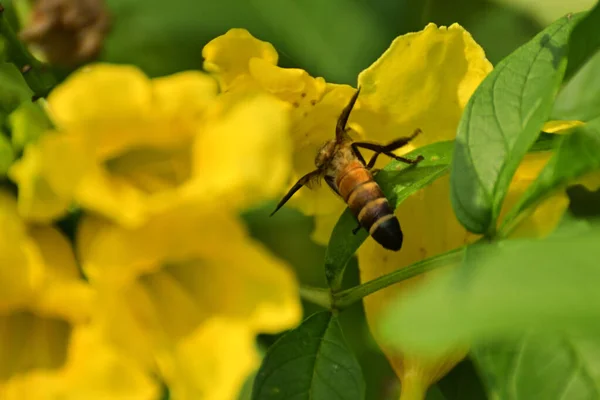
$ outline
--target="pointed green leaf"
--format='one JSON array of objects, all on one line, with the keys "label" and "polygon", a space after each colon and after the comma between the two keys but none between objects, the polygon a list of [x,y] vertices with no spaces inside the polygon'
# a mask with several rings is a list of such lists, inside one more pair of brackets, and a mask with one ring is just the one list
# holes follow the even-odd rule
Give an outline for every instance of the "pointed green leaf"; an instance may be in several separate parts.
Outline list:
[{"label": "pointed green leaf", "polygon": [[513,175],[523,157],[535,141],[549,114],[564,73],[566,48],[569,35],[576,22],[582,18],[578,15],[570,18],[566,17],[554,23],[502,61],[486,78],[477,89],[467,104],[458,128],[455,150],[451,173],[451,200],[458,219],[469,231],[494,235],[496,220]]},{"label": "pointed green leaf", "polygon": [[581,20],[573,30],[569,41],[568,62],[565,78],[568,82],[557,97],[552,114],[552,120],[572,120],[589,121],[600,116],[600,76],[597,72],[600,67],[600,36],[597,32],[597,28],[600,24],[600,2]]},{"label": "pointed green leaf", "polygon": [[563,88],[557,97],[551,117],[552,120],[577,120],[586,122],[594,119],[600,117],[600,74],[597,73],[600,68],[600,53],[596,53]]},{"label": "pointed green leaf", "polygon": [[16,110],[9,115],[8,120],[12,135],[12,141],[15,149],[20,150],[24,148],[29,143],[35,141],[45,132],[52,128],[52,124],[50,120],[39,104],[28,101],[22,103]]},{"label": "pointed green leaf", "polygon": [[0,133],[0,177],[4,177],[7,173],[15,158],[15,153],[11,145],[10,141],[4,134]]},{"label": "pointed green leaf", "polygon": [[600,226],[588,225],[587,228],[565,226],[544,239],[508,240],[496,243],[468,246],[462,266],[430,279],[407,298],[394,302],[386,312],[382,329],[390,345],[414,350],[435,352],[454,347],[458,344],[477,344],[521,334],[526,330],[535,328],[548,332],[563,332],[576,329],[585,330],[597,330],[600,326],[600,292],[597,287],[600,280],[600,269],[597,261],[600,257]]},{"label": "pointed green leaf", "polygon": [[[378,182],[389,201],[393,209],[397,208],[407,197],[426,186],[447,173],[450,165],[454,141],[447,141],[432,144],[415,150],[406,156],[410,158],[415,158],[419,155],[423,156],[424,160],[415,166],[410,166],[395,160],[391,162],[375,176],[375,180]],[[362,228],[356,235],[351,232],[359,224],[348,208],[342,215],[335,226],[328,245],[325,258],[325,268],[326,276],[329,286],[334,290],[340,289],[344,271],[347,264],[360,246],[368,238],[368,233]]]},{"label": "pointed green leaf", "polygon": [[345,341],[337,317],[329,312],[323,312],[312,315],[297,328],[287,333],[269,348],[254,382],[252,400],[331,400],[362,400],[365,394],[365,384],[360,366]]},{"label": "pointed green leaf", "polygon": [[585,15],[577,24],[573,29],[572,33],[569,40],[568,59],[568,63],[565,75],[565,80],[570,79],[600,48],[600,35],[598,35],[598,27],[600,24],[600,3],[597,2],[594,8],[589,11]]},{"label": "pointed green leaf", "polygon": [[14,64],[5,62],[0,62],[0,113],[9,114],[15,110],[21,103],[26,101],[30,102],[32,97],[33,93],[29,88],[25,80],[20,72]]},{"label": "pointed green leaf", "polygon": [[567,335],[544,335],[539,332],[525,335],[519,338],[477,346],[471,352],[488,392],[488,398],[508,400],[525,399],[562,400],[571,399],[600,399],[600,341],[595,337]]}]

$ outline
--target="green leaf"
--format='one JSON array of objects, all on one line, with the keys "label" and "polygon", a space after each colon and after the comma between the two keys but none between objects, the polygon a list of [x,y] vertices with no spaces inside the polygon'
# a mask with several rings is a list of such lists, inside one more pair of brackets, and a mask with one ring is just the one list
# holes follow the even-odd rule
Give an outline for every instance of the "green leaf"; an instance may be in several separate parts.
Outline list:
[{"label": "green leaf", "polygon": [[586,122],[594,119],[600,117],[600,74],[597,73],[600,69],[600,52],[593,56],[565,86],[561,91],[557,97],[552,114],[551,119],[556,120],[577,120]]},{"label": "green leaf", "polygon": [[2,62],[0,65],[0,87],[2,88],[0,91],[0,113],[10,114],[12,112],[24,101],[30,102],[33,94],[22,75],[15,65],[11,63]]},{"label": "green leaf", "polygon": [[[54,77],[48,68],[43,68],[41,62],[31,55],[24,44],[19,38],[15,32],[15,28],[17,24],[16,17],[11,7],[7,7],[4,12],[0,12],[0,34],[5,40],[5,44],[3,57],[13,63],[15,69],[19,75],[19,82],[22,80],[27,82],[28,87],[33,88],[36,96],[42,97],[47,95],[51,88],[55,85],[56,81]],[[19,71],[27,68],[28,72],[24,73],[24,78]],[[0,82],[0,87],[4,88],[4,82]]]},{"label": "green leaf", "polygon": [[586,14],[573,29],[569,40],[568,59],[568,63],[565,75],[565,80],[570,79],[587,61],[591,57],[600,49],[600,35],[598,35],[598,27],[600,24],[600,3],[596,3],[595,7]]},{"label": "green leaf", "polygon": [[437,352],[453,348],[457,345],[476,344],[513,337],[529,329],[536,329],[547,332],[563,332],[578,329],[590,329],[597,330],[600,326],[600,293],[598,286],[600,271],[598,264],[600,257],[600,227],[596,225],[586,229],[561,229],[545,239],[509,240],[491,244],[469,245],[462,265],[430,280],[406,297],[392,303],[385,313],[382,326],[382,334],[391,345],[414,351]]},{"label": "green leaf", "polygon": [[600,67],[600,37],[597,33],[597,28],[600,24],[600,2],[574,27],[569,42],[568,63],[564,81],[569,81],[561,91],[556,100],[552,114],[552,119],[559,120],[572,120],[589,121],[600,116],[600,76],[597,72]]},{"label": "green leaf", "polygon": [[12,147],[9,139],[4,135],[0,133],[0,176],[4,177],[7,173],[15,158],[15,153]]},{"label": "green leaf", "polygon": [[28,101],[22,103],[16,110],[9,115],[8,119],[12,134],[12,140],[13,144],[17,150],[22,150],[26,144],[37,140],[43,133],[52,128],[52,123],[46,114],[38,104]]},{"label": "green leaf", "polygon": [[537,140],[532,146],[528,152],[536,152],[552,150],[556,148],[559,140],[561,136],[556,134],[552,134],[544,132],[541,132]]},{"label": "green leaf", "polygon": [[454,158],[451,173],[451,200],[458,219],[469,231],[494,235],[495,223],[512,177],[523,157],[535,141],[550,112],[555,95],[562,80],[565,64],[564,56],[570,31],[581,16],[569,18],[562,18],[547,28],[526,44],[518,49],[500,63],[486,78],[477,89],[467,104],[458,128]]},{"label": "green leaf", "polygon": [[323,312],[312,315],[297,328],[287,333],[269,348],[254,382],[252,400],[283,400],[294,399],[327,400],[331,399],[348,400],[356,400],[363,399],[365,394],[365,384],[359,364],[345,342],[337,317],[329,312]]},{"label": "green leaf", "polygon": [[[424,160],[415,166],[408,166],[404,163],[394,160],[376,175],[375,179],[379,184],[394,209],[398,207],[407,197],[426,186],[447,173],[451,160],[454,141],[446,141],[431,144],[415,150],[408,154],[407,157],[415,158],[419,155],[423,156]],[[333,230],[327,249],[325,259],[325,270],[327,281],[331,289],[335,291],[340,289],[345,268],[351,258],[368,236],[368,232],[362,229],[355,235],[351,231],[359,225],[356,219],[347,208],[338,221]]]},{"label": "green leaf", "polygon": [[600,168],[600,118],[577,128],[571,134],[560,136],[560,142],[557,149],[533,184],[528,188],[519,201],[509,212],[503,221],[501,231],[505,237],[518,221],[527,216],[526,209],[533,210],[533,207],[554,193],[557,189],[565,186],[568,182]]},{"label": "green leaf", "polygon": [[488,392],[488,398],[508,400],[515,399],[537,399],[552,400],[575,399],[600,399],[600,342],[596,337],[592,338],[570,335],[543,335],[538,332],[528,334],[516,339],[476,346],[471,353],[475,360]]}]

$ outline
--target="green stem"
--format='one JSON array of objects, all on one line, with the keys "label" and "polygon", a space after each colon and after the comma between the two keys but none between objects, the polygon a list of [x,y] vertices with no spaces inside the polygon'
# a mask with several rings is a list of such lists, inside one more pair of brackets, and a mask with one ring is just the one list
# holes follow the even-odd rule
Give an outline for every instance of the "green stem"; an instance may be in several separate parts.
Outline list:
[{"label": "green stem", "polygon": [[335,309],[343,309],[371,294],[396,283],[406,280],[426,272],[458,262],[463,259],[464,246],[439,255],[415,263],[411,265],[349,289],[333,294],[332,304]]},{"label": "green stem", "polygon": [[44,68],[43,64],[38,60],[28,51],[26,46],[21,42],[5,16],[3,7],[0,3],[0,34],[6,39],[7,45],[7,53],[9,60],[17,66],[22,73],[29,86],[34,93],[34,100],[41,97],[45,97],[56,83],[54,76]]},{"label": "green stem", "polygon": [[301,286],[299,289],[301,298],[312,303],[323,307],[327,309],[332,309],[331,293],[329,289],[312,287],[308,286]]}]

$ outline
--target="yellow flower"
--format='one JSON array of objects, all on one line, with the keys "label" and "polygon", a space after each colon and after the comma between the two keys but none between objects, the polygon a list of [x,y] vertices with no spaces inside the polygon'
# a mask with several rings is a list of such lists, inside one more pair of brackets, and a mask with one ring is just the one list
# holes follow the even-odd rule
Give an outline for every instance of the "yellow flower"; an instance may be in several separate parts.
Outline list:
[{"label": "yellow flower", "polygon": [[0,354],[3,361],[0,367],[0,399],[99,399],[103,398],[128,399],[149,399],[157,396],[157,386],[137,364],[112,348],[96,334],[89,324],[94,300],[92,289],[81,279],[70,244],[56,229],[46,226],[27,226],[18,215],[16,201],[8,193],[0,192],[0,220],[3,228],[0,234],[0,282],[2,286],[0,301]]},{"label": "yellow flower", "polygon": [[300,321],[301,313],[295,280],[290,271],[251,238],[239,222],[214,202],[182,204],[152,217],[137,229],[128,229],[91,216],[85,219],[78,238],[80,257],[85,271],[93,286],[97,287],[101,297],[99,312],[102,316],[100,324],[104,333],[121,348],[156,371],[166,383],[173,399],[234,399],[248,374],[259,364],[254,341],[256,334],[264,332],[273,333],[292,327]]},{"label": "yellow flower", "polygon": [[[380,59],[358,76],[361,93],[349,119],[354,136],[383,143],[408,135],[420,128],[423,133],[397,154],[402,154],[424,145],[438,141],[453,139],[463,109],[472,93],[492,68],[483,51],[466,31],[456,24],[446,28],[430,24],[423,31],[398,37]],[[236,90],[261,89],[273,94],[292,105],[292,135],[295,153],[293,181],[313,169],[313,160],[319,146],[333,136],[336,120],[354,90],[348,86],[323,84],[321,78],[311,78],[304,71],[283,69],[275,66],[277,60],[270,48],[267,58],[263,53],[241,53],[237,48],[266,48],[265,44],[253,38],[246,32],[236,30],[216,39],[207,45],[204,52],[206,68],[217,74],[221,84],[231,92]],[[384,251],[370,239],[361,249],[359,255],[362,281],[370,280],[410,263],[463,244],[467,238],[467,233],[454,218],[449,201],[448,179],[444,178],[405,202],[398,212],[406,237],[402,252],[398,253],[402,260],[400,264],[396,255]],[[292,202],[307,213],[316,216],[315,240],[326,242],[329,238],[332,227],[346,205],[326,188],[311,191],[302,190]],[[463,349],[443,359],[425,360],[417,355],[405,355],[401,357],[388,349],[384,349],[399,377],[405,384],[416,379],[427,380],[423,388],[445,374],[464,354]],[[364,300],[369,324],[374,327],[380,308],[397,292],[396,288],[380,291]],[[233,70],[228,66],[236,56],[239,67],[234,74],[222,74]],[[421,219],[423,210],[427,210],[426,219]],[[380,163],[388,162],[381,157]]]},{"label": "yellow flower", "polygon": [[[283,106],[267,96],[243,96],[223,98],[217,95],[217,84],[212,78],[199,72],[186,72],[150,80],[134,67],[99,64],[81,69],[53,91],[48,100],[49,108],[56,130],[45,135],[35,144],[26,147],[23,158],[12,167],[9,175],[19,185],[19,211],[31,220],[46,221],[62,216],[72,203],[101,214],[121,224],[134,227],[143,223],[148,216],[186,198],[218,197],[232,208],[246,206],[249,202],[261,200],[277,193],[289,174],[290,144],[287,134],[288,118]],[[260,163],[248,161],[257,157],[265,157]]]},{"label": "yellow flower", "polygon": [[[412,133],[419,127],[424,133],[398,154],[404,153],[425,144],[454,137],[453,123],[459,119],[463,108],[475,88],[491,69],[491,65],[485,58],[483,51],[459,25],[439,28],[430,23],[422,32],[409,34],[396,39],[384,56],[358,77],[362,91],[349,120],[352,136],[380,142],[386,142]],[[258,89],[275,95],[292,106],[292,137],[294,149],[293,175],[290,179],[290,184],[314,168],[314,158],[319,147],[334,136],[336,119],[354,91],[350,86],[325,83],[322,78],[312,78],[305,71],[276,67],[277,57],[271,45],[253,38],[247,31],[235,29],[207,44],[203,52],[206,69],[214,73],[227,91]],[[290,202],[307,214],[317,216],[317,229],[312,236],[319,242],[326,244],[334,224],[346,206],[326,187],[298,191]],[[232,64],[242,67],[232,68]]]},{"label": "yellow flower", "polygon": [[[278,57],[272,45],[254,38],[244,29],[234,29],[208,43],[203,50],[204,68],[215,75],[223,90],[229,93],[261,91],[274,95],[289,107],[292,124],[291,135],[293,150],[293,170],[288,182],[289,186],[303,175],[314,168],[314,158],[320,146],[327,140],[334,136],[336,120],[354,91],[349,85],[327,84],[323,78],[313,78],[305,70],[280,68],[276,65]],[[300,190],[289,203],[300,208],[307,214],[328,217],[341,211],[344,205],[324,187],[313,190]]]}]

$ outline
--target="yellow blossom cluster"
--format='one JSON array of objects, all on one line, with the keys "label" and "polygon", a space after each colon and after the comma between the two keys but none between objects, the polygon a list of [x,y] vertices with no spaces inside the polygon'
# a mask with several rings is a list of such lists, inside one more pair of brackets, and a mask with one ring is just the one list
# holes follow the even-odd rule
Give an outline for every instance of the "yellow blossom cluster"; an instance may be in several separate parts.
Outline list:
[{"label": "yellow blossom cluster", "polygon": [[[0,375],[0,399],[158,399],[163,385],[168,387],[172,399],[233,399],[258,361],[255,338],[258,333],[275,333],[294,326],[300,321],[301,313],[295,278],[288,267],[250,237],[238,215],[240,210],[283,191],[291,163],[288,109],[270,96],[258,93],[234,97],[220,94],[215,80],[203,72],[186,72],[151,80],[135,67],[98,64],[80,69],[50,94],[46,108],[55,128],[27,146],[22,157],[11,168],[8,175],[18,187],[18,196],[4,190],[0,195],[1,234],[0,301],[2,371]],[[54,223],[69,213],[80,216],[75,234],[69,239]]]}]

